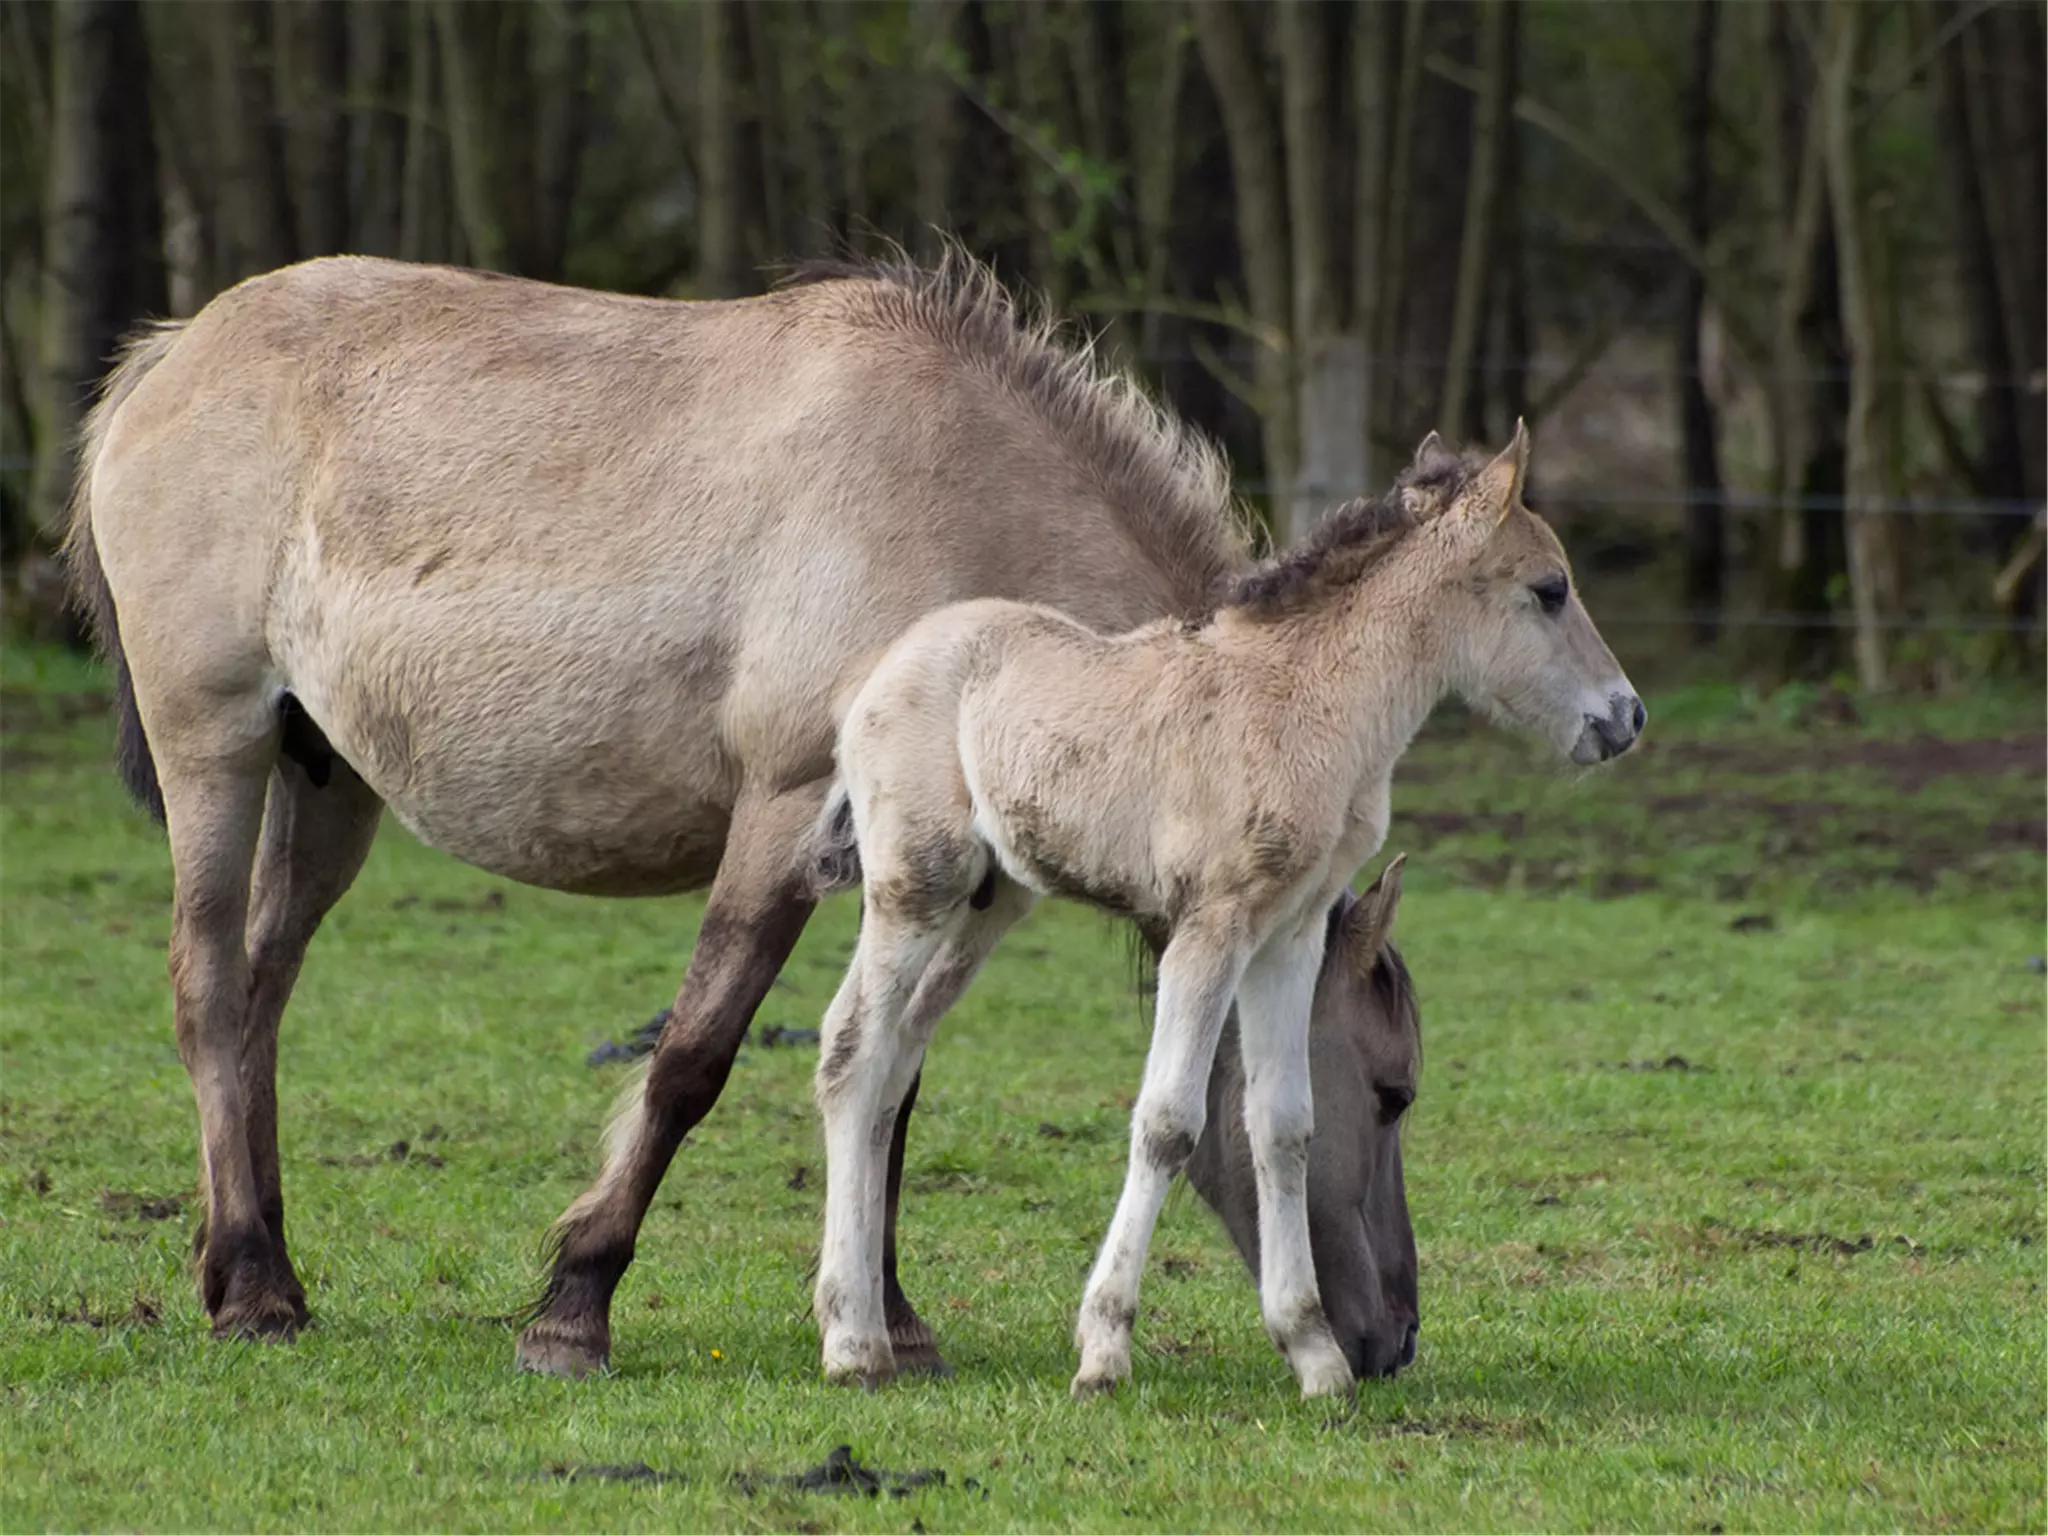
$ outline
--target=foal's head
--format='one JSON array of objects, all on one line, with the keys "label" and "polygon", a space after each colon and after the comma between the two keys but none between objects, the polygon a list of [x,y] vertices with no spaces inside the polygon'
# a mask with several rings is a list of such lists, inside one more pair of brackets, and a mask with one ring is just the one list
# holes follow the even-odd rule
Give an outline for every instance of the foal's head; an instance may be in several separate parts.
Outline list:
[{"label": "foal's head", "polygon": [[1433,631],[1448,648],[1452,686],[1477,708],[1537,734],[1580,765],[1615,757],[1633,745],[1646,723],[1646,709],[1580,602],[1563,548],[1551,528],[1521,501],[1529,454],[1529,435],[1519,422],[1512,443],[1488,463],[1458,457],[1429,435],[1396,492],[1411,515],[1429,526],[1416,530],[1417,552],[1435,589],[1426,600],[1434,613]]}]

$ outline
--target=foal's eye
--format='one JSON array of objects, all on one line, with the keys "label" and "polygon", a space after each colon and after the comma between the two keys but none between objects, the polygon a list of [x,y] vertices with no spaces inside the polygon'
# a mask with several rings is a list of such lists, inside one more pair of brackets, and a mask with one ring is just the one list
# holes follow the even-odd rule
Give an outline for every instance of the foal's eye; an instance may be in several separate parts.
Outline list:
[{"label": "foal's eye", "polygon": [[1545,613],[1553,615],[1561,611],[1569,597],[1570,588],[1567,579],[1560,575],[1553,575],[1531,584],[1530,590]]}]

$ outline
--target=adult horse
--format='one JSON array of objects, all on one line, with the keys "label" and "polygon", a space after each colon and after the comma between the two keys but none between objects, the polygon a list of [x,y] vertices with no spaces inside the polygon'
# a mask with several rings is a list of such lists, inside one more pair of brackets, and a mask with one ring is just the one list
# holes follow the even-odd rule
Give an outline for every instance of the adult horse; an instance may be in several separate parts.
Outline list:
[{"label": "adult horse", "polygon": [[[736,302],[684,303],[587,292],[438,267],[333,257],[254,278],[131,344],[87,423],[69,545],[76,586],[114,665],[123,777],[167,824],[176,887],[170,953],[177,1037],[199,1107],[205,1214],[197,1265],[216,1334],[289,1336],[308,1316],[285,1240],[274,1092],[278,1025],[312,933],[363,865],[384,805],[428,844],[504,877],[562,890],[624,897],[711,886],[699,937],[640,1095],[597,1181],[557,1222],[552,1275],[518,1351],[524,1367],[577,1375],[607,1363],[610,1300],[674,1150],[718,1098],[748,1024],[813,908],[801,852],[831,783],[835,721],[879,654],[922,613],[976,595],[1049,603],[1106,632],[1200,610],[1249,560],[1220,457],[1195,434],[1016,309],[986,274],[966,261],[822,281]],[[1416,1319],[1413,1250],[1391,1120],[1360,1115],[1351,1163],[1395,1170],[1361,1226],[1355,1176],[1324,1180],[1328,1276],[1356,1296],[1349,1325],[1375,1361],[1408,1357]],[[899,1362],[938,1367],[932,1337],[893,1281],[888,1323]],[[1412,1058],[1359,1088],[1412,1093]],[[889,1194],[892,1213],[912,1093],[896,1125]]]}]

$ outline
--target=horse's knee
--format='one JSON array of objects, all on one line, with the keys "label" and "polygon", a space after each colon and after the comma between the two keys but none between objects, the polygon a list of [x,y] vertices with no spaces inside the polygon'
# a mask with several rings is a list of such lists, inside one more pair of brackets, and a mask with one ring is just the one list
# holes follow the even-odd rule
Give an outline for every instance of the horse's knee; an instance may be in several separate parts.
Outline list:
[{"label": "horse's knee", "polygon": [[1150,1166],[1169,1173],[1176,1172],[1188,1161],[1201,1137],[1205,1123],[1205,1108],[1200,1102],[1187,1104],[1161,1099],[1139,1104],[1135,1118],[1136,1141],[1140,1154]]}]

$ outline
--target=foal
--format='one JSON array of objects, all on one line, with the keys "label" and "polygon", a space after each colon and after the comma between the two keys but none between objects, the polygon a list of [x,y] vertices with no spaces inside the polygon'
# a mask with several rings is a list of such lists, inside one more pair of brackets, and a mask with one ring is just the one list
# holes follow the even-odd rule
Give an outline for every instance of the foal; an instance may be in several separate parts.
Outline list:
[{"label": "foal", "polygon": [[855,696],[838,738],[843,801],[827,808],[827,825],[849,812],[865,875],[864,920],[848,974],[825,1019],[817,1086],[829,1160],[825,1232],[815,1299],[828,1378],[875,1382],[894,1371],[881,1288],[883,1192],[894,1118],[933,1029],[1003,933],[1045,892],[1075,896],[1163,936],[1154,1035],[1134,1113],[1127,1181],[1079,1311],[1077,1397],[1127,1378],[1141,1267],[1166,1191],[1205,1128],[1205,1088],[1227,1013],[1236,1001],[1258,1209],[1259,1284],[1264,1322],[1309,1396],[1348,1391],[1354,1378],[1321,1307],[1305,1211],[1305,1156],[1312,1128],[1307,1023],[1331,905],[1384,840],[1393,766],[1436,703],[1451,693],[1542,736],[1577,763],[1593,763],[1627,750],[1643,726],[1645,710],[1577,599],[1558,539],[1520,500],[1529,444],[1519,423],[1513,443],[1490,463],[1456,457],[1430,435],[1388,500],[1356,502],[1334,513],[1305,545],[1242,577],[1207,623],[1160,622],[1106,638],[1047,608],[982,599],[932,613],[898,639]]}]

